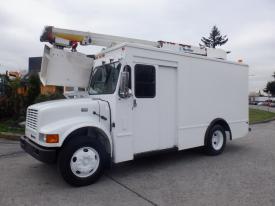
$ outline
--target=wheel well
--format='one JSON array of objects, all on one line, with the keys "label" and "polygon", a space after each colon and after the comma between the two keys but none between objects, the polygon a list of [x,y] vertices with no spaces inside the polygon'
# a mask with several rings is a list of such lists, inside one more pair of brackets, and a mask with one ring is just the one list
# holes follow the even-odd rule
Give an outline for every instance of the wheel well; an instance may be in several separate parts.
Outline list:
[{"label": "wheel well", "polygon": [[101,130],[95,127],[83,127],[78,129],[77,129],[70,133],[65,140],[62,145],[63,146],[67,144],[74,136],[86,136],[95,137],[97,141],[99,141],[104,147],[106,151],[110,156],[111,158],[111,145],[109,140],[106,134]]},{"label": "wheel well", "polygon": [[229,132],[229,137],[231,141],[232,139],[232,135],[231,130],[228,124],[225,120],[221,118],[216,118],[218,119],[214,119],[209,125],[206,131],[205,138],[206,139],[211,128],[215,125],[221,125],[225,130],[225,131]]}]

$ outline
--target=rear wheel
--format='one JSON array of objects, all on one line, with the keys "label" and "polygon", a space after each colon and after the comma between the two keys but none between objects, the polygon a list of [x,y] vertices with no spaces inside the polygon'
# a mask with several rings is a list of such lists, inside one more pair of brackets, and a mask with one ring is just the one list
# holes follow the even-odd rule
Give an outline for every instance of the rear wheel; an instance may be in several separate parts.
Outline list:
[{"label": "rear wheel", "polygon": [[217,155],[222,153],[226,145],[226,138],[225,129],[220,125],[215,125],[211,128],[210,129],[206,138],[205,145],[205,150],[207,154],[212,155]]},{"label": "rear wheel", "polygon": [[107,158],[107,154],[104,148],[100,143],[94,140],[94,138],[85,136],[83,137],[75,137],[61,150],[58,161],[58,165],[62,176],[66,182],[74,186],[81,186],[88,185],[93,183],[99,179],[103,172],[104,168]]}]

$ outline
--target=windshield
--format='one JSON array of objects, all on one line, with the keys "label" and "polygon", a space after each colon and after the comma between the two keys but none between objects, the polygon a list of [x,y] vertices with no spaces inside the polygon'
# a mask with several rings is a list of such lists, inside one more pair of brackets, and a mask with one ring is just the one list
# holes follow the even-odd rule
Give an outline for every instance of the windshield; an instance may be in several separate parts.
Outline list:
[{"label": "windshield", "polygon": [[106,64],[97,67],[93,70],[95,71],[92,77],[90,82],[89,93],[92,94],[111,94],[115,91],[121,66],[122,65],[118,62],[113,62],[115,63]]}]

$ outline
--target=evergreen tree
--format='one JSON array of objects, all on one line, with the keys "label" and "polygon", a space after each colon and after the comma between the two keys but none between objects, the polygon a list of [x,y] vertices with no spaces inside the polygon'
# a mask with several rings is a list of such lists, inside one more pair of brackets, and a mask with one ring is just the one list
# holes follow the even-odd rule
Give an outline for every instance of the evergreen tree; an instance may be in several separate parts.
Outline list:
[{"label": "evergreen tree", "polygon": [[217,46],[221,46],[225,44],[228,40],[227,36],[226,35],[222,36],[220,33],[219,29],[215,26],[213,26],[213,27],[208,38],[204,37],[203,36],[201,40],[205,46],[211,48],[215,48]]}]

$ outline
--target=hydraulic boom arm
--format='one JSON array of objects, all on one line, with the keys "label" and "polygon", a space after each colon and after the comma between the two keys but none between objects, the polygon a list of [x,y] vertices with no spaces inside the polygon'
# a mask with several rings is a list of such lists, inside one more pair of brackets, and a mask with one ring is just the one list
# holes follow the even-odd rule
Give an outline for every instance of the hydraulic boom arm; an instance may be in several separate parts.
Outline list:
[{"label": "hydraulic boom arm", "polygon": [[144,40],[116,36],[101,34],[80,31],[57,28],[50,26],[46,26],[40,38],[41,43],[42,42],[48,42],[56,46],[67,47],[72,47],[74,43],[78,43],[81,45],[93,45],[106,47],[110,47],[116,44],[127,42],[131,43],[135,43],[153,46],[158,46],[158,43],[156,42]]}]

